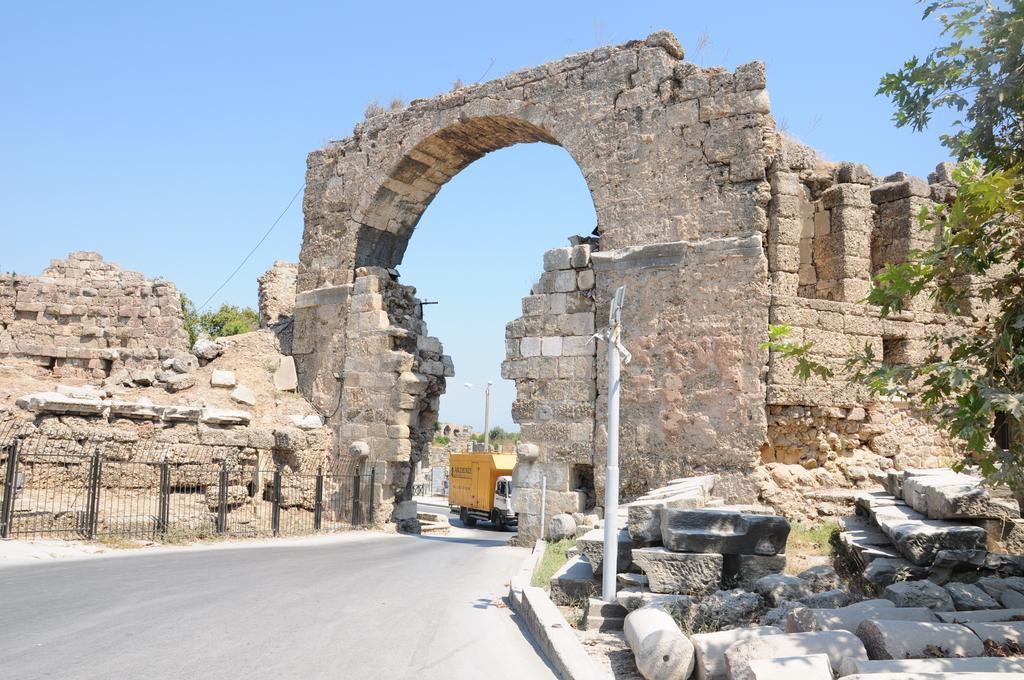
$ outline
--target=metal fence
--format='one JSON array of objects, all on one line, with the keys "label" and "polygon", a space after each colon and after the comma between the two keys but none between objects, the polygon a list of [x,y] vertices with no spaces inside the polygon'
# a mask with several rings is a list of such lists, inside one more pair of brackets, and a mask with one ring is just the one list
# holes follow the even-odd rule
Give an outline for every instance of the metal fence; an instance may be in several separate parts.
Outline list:
[{"label": "metal fence", "polygon": [[363,475],[332,474],[321,469],[310,473],[296,472],[287,465],[261,466],[229,462],[195,462],[170,445],[162,452],[151,448],[98,446],[89,451],[68,442],[0,440],[0,483],[0,538],[126,538],[171,541],[222,536],[263,536],[304,535],[374,524],[375,470]]}]

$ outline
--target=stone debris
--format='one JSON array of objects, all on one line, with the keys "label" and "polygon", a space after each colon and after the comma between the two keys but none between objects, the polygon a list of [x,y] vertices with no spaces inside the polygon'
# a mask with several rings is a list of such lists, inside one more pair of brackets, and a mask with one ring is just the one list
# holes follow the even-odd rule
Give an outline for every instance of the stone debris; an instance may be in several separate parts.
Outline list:
[{"label": "stone debris", "polygon": [[1000,604],[976,585],[956,582],[957,583],[947,583],[944,587],[950,596],[956,611],[982,610],[998,608]]},{"label": "stone debris", "polygon": [[202,415],[199,422],[211,425],[248,425],[251,419],[251,415],[245,411],[226,409],[213,408],[207,407],[202,410]]},{"label": "stone debris", "polygon": [[255,392],[250,388],[244,385],[238,385],[230,394],[231,400],[237,403],[243,404],[251,406],[255,406],[257,402],[257,398]]},{"label": "stone debris", "polygon": [[916,621],[872,620],[865,620],[858,628],[857,635],[862,641],[871,659],[894,659],[923,658],[931,656],[962,657],[975,657],[984,655],[983,643],[970,629],[962,625]]},{"label": "stone debris", "polygon": [[644,587],[631,586],[619,589],[616,594],[616,601],[628,611],[632,611],[645,606],[656,606],[666,611],[679,622],[688,620],[695,601],[694,597],[688,595],[655,593]]},{"label": "stone debris", "polygon": [[1010,622],[974,622],[962,624],[978,636],[983,642],[992,641],[999,645],[1005,645],[1009,643],[1020,645],[1024,640],[1024,622],[1018,621]]},{"label": "stone debris", "polygon": [[649,680],[686,680],[690,675],[694,666],[694,647],[677,625],[674,619],[662,609],[653,606],[641,608],[631,612],[626,616],[623,628],[626,640],[634,655],[637,667],[642,675]]},{"label": "stone debris", "polygon": [[807,583],[798,577],[784,574],[774,574],[760,578],[754,585],[754,591],[763,597],[773,607],[778,606],[780,602],[787,600],[801,600],[811,595],[811,591]]},{"label": "stone debris", "polygon": [[867,660],[868,656],[863,644],[857,636],[847,631],[824,631],[807,633],[758,636],[736,642],[726,650],[725,656],[730,680],[750,680],[750,662],[759,659],[805,656],[815,654],[827,654],[832,668],[838,668],[844,659],[851,658]]},{"label": "stone debris", "polygon": [[786,565],[786,555],[740,555],[723,555],[723,580],[724,584],[746,589],[753,589],[755,583],[763,577],[783,572]]},{"label": "stone debris", "polygon": [[599,598],[589,597],[580,628],[586,630],[593,630],[604,632],[622,630],[624,625],[624,619],[630,611],[616,602],[608,603]]},{"label": "stone debris", "polygon": [[87,398],[79,398],[55,392],[45,392],[26,395],[16,399],[16,405],[23,409],[37,413],[48,413],[64,415],[101,415],[107,407],[100,399],[91,397]]},{"label": "stone debris", "polygon": [[164,379],[165,389],[169,392],[173,393],[182,391],[194,387],[196,383],[194,374],[175,374],[169,375]]},{"label": "stone debris", "polygon": [[927,580],[898,582],[886,587],[882,596],[894,602],[897,607],[927,607],[935,611],[951,611],[955,610],[952,598],[947,590]]},{"label": "stone debris", "polygon": [[986,610],[947,612],[936,612],[936,616],[941,622],[948,623],[996,622],[1008,621],[1016,619],[1024,620],[1024,609],[988,609]]},{"label": "stone debris", "polygon": [[224,353],[225,346],[225,341],[221,339],[213,340],[204,336],[197,339],[192,348],[192,352],[199,360],[201,364],[209,363]]},{"label": "stone debris", "polygon": [[572,515],[565,513],[560,513],[551,517],[548,522],[546,537],[548,541],[559,541],[576,535],[577,527],[576,523]]},{"label": "stone debris", "polygon": [[776,657],[768,659],[756,659],[749,662],[750,680],[791,680],[795,677],[805,680],[831,680],[835,677],[827,654],[811,654],[802,656],[782,657]]},{"label": "stone debris", "polygon": [[734,643],[768,635],[780,635],[784,632],[780,628],[772,626],[762,626],[749,628],[739,628],[708,633],[694,634],[689,637],[695,651],[695,680],[726,680],[728,675],[725,657],[726,650]]},{"label": "stone debris", "polygon": [[210,385],[213,387],[217,387],[228,388],[233,387],[238,383],[234,372],[229,370],[220,369],[216,369],[211,372]]},{"label": "stone debris", "polygon": [[305,430],[314,430],[323,427],[324,423],[323,416],[312,414],[310,415],[293,415],[289,416],[289,421],[297,428]]}]

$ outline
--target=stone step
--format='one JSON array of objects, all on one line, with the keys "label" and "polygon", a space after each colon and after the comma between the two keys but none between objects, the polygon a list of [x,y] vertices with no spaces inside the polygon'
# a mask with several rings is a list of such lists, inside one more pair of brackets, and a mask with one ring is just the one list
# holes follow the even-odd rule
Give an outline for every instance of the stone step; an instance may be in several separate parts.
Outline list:
[{"label": "stone step", "polygon": [[583,601],[600,591],[601,585],[594,575],[591,565],[585,557],[577,556],[566,562],[551,578],[549,582],[549,593],[552,600],[555,604],[567,605]]},{"label": "stone step", "polygon": [[609,603],[591,596],[583,617],[582,628],[586,630],[596,630],[602,632],[622,630],[625,617],[628,613],[627,609],[616,602]]},{"label": "stone step", "polygon": [[1011,499],[993,498],[989,490],[979,478],[944,470],[933,475],[918,475],[905,478],[903,484],[903,496],[906,503],[915,510],[932,519],[1006,519],[1021,518],[1016,502]]},{"label": "stone step", "polygon": [[632,611],[641,607],[655,605],[670,613],[677,620],[685,619],[694,603],[694,598],[687,595],[654,593],[645,587],[625,587],[616,592],[616,602],[628,611]]},{"label": "stone step", "polygon": [[[985,550],[987,545],[987,536],[985,530],[980,527],[941,520],[930,520],[907,506],[894,504],[888,505],[870,505],[868,511],[878,528],[889,538],[893,545],[908,561],[919,566],[930,566],[940,550]],[[858,497],[859,505],[864,495]]]},{"label": "stone step", "polygon": [[666,508],[660,511],[662,540],[663,545],[670,550],[680,552],[730,554],[773,555],[784,552],[790,528],[789,523],[784,517],[773,515],[751,514],[719,509],[689,510]]}]

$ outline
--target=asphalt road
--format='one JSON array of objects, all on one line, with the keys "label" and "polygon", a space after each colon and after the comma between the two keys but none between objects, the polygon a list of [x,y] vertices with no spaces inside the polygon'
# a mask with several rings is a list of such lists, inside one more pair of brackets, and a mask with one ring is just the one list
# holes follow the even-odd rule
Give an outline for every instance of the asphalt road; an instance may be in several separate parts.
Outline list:
[{"label": "asphalt road", "polygon": [[87,678],[204,679],[435,678],[551,678],[555,677],[505,603],[508,581],[527,552],[505,545],[510,534],[454,527],[448,537],[415,537],[373,534],[349,535],[302,545],[281,543],[255,547],[175,551],[0,568],[0,678],[26,680],[41,678],[83,679]]}]

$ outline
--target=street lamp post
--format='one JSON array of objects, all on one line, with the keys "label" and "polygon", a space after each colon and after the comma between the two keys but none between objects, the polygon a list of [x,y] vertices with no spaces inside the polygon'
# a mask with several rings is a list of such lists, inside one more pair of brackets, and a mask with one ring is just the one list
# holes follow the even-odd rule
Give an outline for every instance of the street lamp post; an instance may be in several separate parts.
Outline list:
[{"label": "street lamp post", "polygon": [[[491,389],[494,381],[488,381],[484,389],[485,397],[484,430],[483,436],[484,438],[484,443],[489,449],[489,437],[490,433],[489,420]],[[464,384],[467,389],[480,389],[468,382]]]}]

